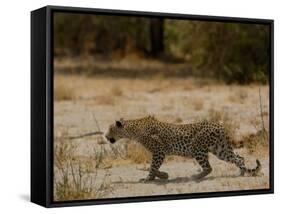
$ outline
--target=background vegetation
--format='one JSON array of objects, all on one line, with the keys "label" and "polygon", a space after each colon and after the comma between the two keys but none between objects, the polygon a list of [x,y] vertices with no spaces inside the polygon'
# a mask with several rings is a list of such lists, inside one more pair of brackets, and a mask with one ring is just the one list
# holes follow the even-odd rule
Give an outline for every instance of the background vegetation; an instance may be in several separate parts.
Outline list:
[{"label": "background vegetation", "polygon": [[[185,63],[189,71],[192,69],[192,75],[196,75],[202,77],[211,77],[229,83],[236,83],[245,84],[253,82],[259,82],[266,83],[268,79],[269,67],[269,50],[270,46],[269,35],[269,26],[256,24],[229,23],[164,19],[136,17],[108,16],[56,13],[54,20],[55,57],[59,58],[68,57],[83,57],[87,56],[94,61],[103,60],[108,62],[123,59],[132,55],[143,60],[155,60],[166,63],[174,64]],[[190,72],[185,71],[183,75],[190,75]]]}]

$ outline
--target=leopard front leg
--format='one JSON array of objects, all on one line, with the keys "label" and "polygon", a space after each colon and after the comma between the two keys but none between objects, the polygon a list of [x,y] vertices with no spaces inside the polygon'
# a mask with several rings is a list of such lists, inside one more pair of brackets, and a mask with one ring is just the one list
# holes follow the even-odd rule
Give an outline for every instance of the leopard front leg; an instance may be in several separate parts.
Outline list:
[{"label": "leopard front leg", "polygon": [[152,156],[152,160],[149,173],[147,177],[143,179],[140,179],[141,182],[146,182],[151,181],[155,179],[155,177],[157,177],[161,179],[168,179],[168,173],[159,171],[159,169],[163,162],[165,157],[165,154],[160,152],[153,152]]}]

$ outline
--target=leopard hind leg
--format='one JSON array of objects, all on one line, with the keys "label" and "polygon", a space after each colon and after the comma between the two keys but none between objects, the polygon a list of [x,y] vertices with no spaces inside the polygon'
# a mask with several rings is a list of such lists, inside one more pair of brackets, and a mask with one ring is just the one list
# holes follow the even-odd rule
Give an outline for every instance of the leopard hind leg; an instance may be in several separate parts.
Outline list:
[{"label": "leopard hind leg", "polygon": [[221,160],[223,160],[227,162],[235,164],[240,170],[240,175],[243,176],[247,173],[253,176],[257,175],[261,168],[261,165],[258,159],[256,162],[257,162],[257,167],[253,169],[250,169],[246,168],[244,158],[237,154],[235,154],[231,146],[230,145],[226,145],[222,148],[220,147],[216,150],[211,152],[214,154]]},{"label": "leopard hind leg", "polygon": [[198,174],[193,175],[192,178],[196,180],[199,180],[205,177],[212,172],[212,168],[209,162],[208,157],[208,151],[202,148],[198,147],[197,148],[193,150],[193,154],[192,155],[194,159],[198,162],[202,169],[202,172]]}]

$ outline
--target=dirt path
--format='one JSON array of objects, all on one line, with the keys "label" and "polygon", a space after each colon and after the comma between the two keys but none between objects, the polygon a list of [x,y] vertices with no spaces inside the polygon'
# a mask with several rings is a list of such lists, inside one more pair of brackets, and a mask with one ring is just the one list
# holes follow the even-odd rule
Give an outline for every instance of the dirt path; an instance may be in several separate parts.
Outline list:
[{"label": "dirt path", "polygon": [[[249,177],[247,176],[243,177],[239,176],[239,171],[235,166],[219,160],[210,154],[210,162],[213,168],[213,172],[200,182],[195,181],[191,179],[192,175],[199,172],[200,168],[192,159],[180,163],[174,162],[163,164],[161,170],[169,173],[169,180],[157,180],[147,183],[138,182],[140,178],[145,178],[148,172],[143,170],[143,165],[133,165],[116,167],[106,170],[100,169],[98,173],[99,174],[97,182],[101,182],[105,178],[105,174],[107,174],[106,178],[112,190],[103,196],[104,198],[113,197],[144,196],[152,195],[193,193],[196,192],[212,192],[223,191],[238,190],[261,189],[268,188],[269,173],[268,168],[268,159],[264,157],[260,159],[262,166],[262,170],[260,175],[255,177]],[[246,164],[250,167],[255,167],[255,156],[245,156]],[[243,154],[243,150],[238,153]]]}]

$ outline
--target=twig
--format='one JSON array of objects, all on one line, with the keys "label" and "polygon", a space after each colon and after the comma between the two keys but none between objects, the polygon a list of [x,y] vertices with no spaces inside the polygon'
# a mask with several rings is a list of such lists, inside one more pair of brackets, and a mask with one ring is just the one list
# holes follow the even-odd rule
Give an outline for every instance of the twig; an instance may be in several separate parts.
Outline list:
[{"label": "twig", "polygon": [[92,115],[95,121],[98,131],[100,131],[100,127],[94,113],[92,113]]},{"label": "twig", "polygon": [[68,139],[77,139],[89,136],[96,135],[103,135],[103,133],[100,129],[100,127],[96,118],[94,114],[94,112],[92,115],[95,121],[97,128],[98,131],[86,133],[81,135],[76,136],[68,137]]},{"label": "twig", "polygon": [[260,108],[260,113],[262,125],[262,129],[264,136],[266,139],[265,140],[268,138],[267,133],[265,129],[264,121],[263,116],[262,100],[261,97],[261,87],[259,87],[259,94]]},{"label": "twig", "polygon": [[84,134],[76,136],[68,137],[68,139],[72,140],[73,139],[77,139],[89,136],[96,135],[101,135],[104,133],[100,131],[94,131],[96,132],[91,132]]},{"label": "twig", "polygon": [[264,132],[265,129],[263,117],[262,100],[261,99],[261,89],[259,86],[259,95],[260,107],[260,111],[262,126]]}]

